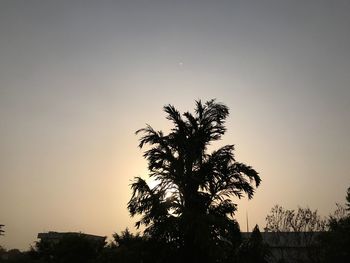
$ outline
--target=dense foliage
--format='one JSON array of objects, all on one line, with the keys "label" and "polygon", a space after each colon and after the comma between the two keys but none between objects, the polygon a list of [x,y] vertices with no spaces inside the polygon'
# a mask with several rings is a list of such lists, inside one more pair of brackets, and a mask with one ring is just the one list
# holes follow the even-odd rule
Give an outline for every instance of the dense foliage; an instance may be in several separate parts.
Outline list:
[{"label": "dense foliage", "polygon": [[149,176],[158,183],[155,187],[151,188],[144,179],[137,177],[131,187],[133,191],[132,197],[128,204],[128,208],[132,216],[139,214],[142,216],[135,226],[145,225],[145,233],[155,240],[172,245],[180,250],[184,261],[192,262],[207,262],[224,261],[230,257],[225,251],[232,251],[239,240],[239,226],[233,216],[237,208],[232,198],[236,197],[241,198],[245,193],[249,199],[253,197],[255,187],[259,185],[261,180],[256,171],[251,167],[235,160],[233,145],[226,145],[211,153],[207,151],[208,146],[213,142],[221,139],[226,130],[224,125],[229,112],[228,108],[224,105],[211,100],[204,104],[200,101],[196,102],[195,114],[186,111],[182,116],[172,105],[165,106],[166,118],[171,121],[174,126],[169,134],[165,134],[161,131],[157,131],[148,125],[135,133],[142,134],[139,145],[141,149],[148,144],[150,148],[145,151],[144,156],[148,162]]},{"label": "dense foliage", "polygon": [[267,243],[264,242],[258,226],[259,225],[256,225],[253,230],[249,239],[244,240],[240,246],[238,252],[238,261],[241,263],[267,263],[268,261],[271,257],[270,249]]},{"label": "dense foliage", "polygon": [[69,233],[64,235],[60,238],[58,242],[54,242],[50,240],[43,240],[43,239],[36,243],[35,247],[33,250],[33,256],[37,258],[46,262],[60,263],[81,262],[96,262],[102,251],[106,243],[103,241],[91,239],[83,234],[79,233]]},{"label": "dense foliage", "polygon": [[2,234],[3,236],[5,231],[3,229],[4,225],[2,224],[0,224],[0,237]]},{"label": "dense foliage", "polygon": [[346,201],[345,207],[341,205],[337,204],[337,208],[333,214],[329,217],[328,224],[328,231],[324,233],[321,238],[321,244],[323,249],[324,261],[326,263],[336,262],[341,263],[349,262],[350,258],[350,200],[350,186],[347,190]]}]

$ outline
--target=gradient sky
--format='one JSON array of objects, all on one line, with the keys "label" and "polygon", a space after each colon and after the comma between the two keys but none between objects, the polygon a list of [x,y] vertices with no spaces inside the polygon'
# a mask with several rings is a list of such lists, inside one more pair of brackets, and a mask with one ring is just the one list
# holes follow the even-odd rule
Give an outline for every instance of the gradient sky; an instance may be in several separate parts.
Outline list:
[{"label": "gradient sky", "polygon": [[245,216],[248,212],[250,229],[257,223],[264,228],[266,215],[276,202],[290,209],[306,205],[326,216],[332,211],[336,202],[344,202],[346,190],[350,183],[349,163],[350,147],[350,1],[259,0],[252,1],[73,1],[0,0],[0,223],[5,224],[6,235],[0,238],[0,245],[9,248],[27,249],[40,231],[79,231],[108,236],[127,227],[133,229],[134,220],[129,217],[126,206],[131,194],[129,187],[130,180],[135,176],[147,177],[147,167],[134,132],[148,123],[157,129],[167,130],[169,125],[162,110],[163,105],[170,103],[182,111],[192,110],[196,99],[206,100],[216,98],[230,107],[230,115],[227,122],[228,133],[214,147],[224,144],[235,144],[237,160],[252,165],[260,174],[263,181],[252,201],[240,201],[237,217],[242,229],[246,229]]}]

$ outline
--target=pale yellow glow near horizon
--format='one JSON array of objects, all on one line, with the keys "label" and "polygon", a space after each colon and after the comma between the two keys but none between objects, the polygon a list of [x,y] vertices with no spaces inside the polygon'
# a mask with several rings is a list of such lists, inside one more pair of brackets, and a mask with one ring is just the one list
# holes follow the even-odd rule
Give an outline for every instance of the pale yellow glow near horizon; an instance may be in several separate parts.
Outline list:
[{"label": "pale yellow glow near horizon", "polygon": [[148,179],[147,162],[143,158],[143,149],[137,148],[139,136],[133,134],[147,123],[157,130],[169,131],[171,125],[161,108],[170,102],[181,112],[193,111],[196,99],[208,100],[214,98],[230,107],[230,114],[226,123],[227,131],[222,140],[213,144],[209,150],[216,149],[221,145],[235,144],[236,160],[253,166],[260,174],[262,182],[252,200],[238,200],[237,218],[242,230],[246,230],[246,212],[249,217],[250,230],[257,224],[263,229],[266,215],[277,202],[290,210],[307,205],[326,217],[334,208],[336,203],[343,203],[349,185],[350,127],[350,34],[350,6],[343,1],[255,1],[225,1],[221,2],[173,1],[89,1],[83,5],[78,1],[0,1],[0,209],[0,224],[5,224],[5,236],[0,237],[0,245],[9,248],[27,249],[35,241],[38,231],[79,231],[108,237],[129,227],[132,232],[137,218],[131,218],[126,206],[131,196],[130,184],[136,175]]}]

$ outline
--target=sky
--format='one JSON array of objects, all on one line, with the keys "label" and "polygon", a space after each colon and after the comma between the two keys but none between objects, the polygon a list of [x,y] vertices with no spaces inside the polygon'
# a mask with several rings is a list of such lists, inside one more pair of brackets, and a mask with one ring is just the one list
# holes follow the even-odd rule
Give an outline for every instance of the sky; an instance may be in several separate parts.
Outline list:
[{"label": "sky", "polygon": [[208,100],[214,98],[230,107],[226,134],[221,141],[212,145],[213,149],[226,144],[235,144],[237,160],[253,166],[260,174],[262,183],[252,200],[237,200],[238,210],[236,216],[242,230],[246,230],[246,214],[250,230],[258,223],[261,229],[265,226],[265,217],[276,203],[290,209],[308,206],[326,217],[335,207],[335,203],[344,203],[346,190],[350,185],[349,163],[350,149],[350,1],[296,0],[189,1],[76,1],[0,0],[0,223],[5,225],[5,236],[0,237],[0,245],[6,248],[28,249],[35,240],[38,232],[49,231],[79,231],[98,235],[109,236],[128,227],[133,231],[136,218],[130,218],[126,207],[131,195],[129,184],[135,175],[147,178],[147,164],[138,148],[138,137],[133,133],[147,123],[159,130],[169,131],[170,126],[161,107],[172,103],[181,111],[193,110],[197,99]]}]

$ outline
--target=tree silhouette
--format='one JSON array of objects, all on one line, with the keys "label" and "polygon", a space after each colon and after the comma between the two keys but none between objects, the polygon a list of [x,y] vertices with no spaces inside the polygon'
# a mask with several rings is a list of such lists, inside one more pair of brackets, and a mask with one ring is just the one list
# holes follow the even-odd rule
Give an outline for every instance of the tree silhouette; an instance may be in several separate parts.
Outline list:
[{"label": "tree silhouette", "polygon": [[114,241],[108,245],[105,249],[100,262],[137,263],[161,263],[165,262],[174,263],[179,261],[177,254],[176,256],[177,249],[172,247],[170,243],[158,242],[156,240],[150,239],[148,235],[133,234],[127,228],[119,234],[116,233],[113,235]]},{"label": "tree silhouette", "polygon": [[299,207],[297,211],[293,210],[286,209],[279,205],[275,205],[271,210],[269,215],[267,215],[266,220],[266,224],[265,231],[268,232],[317,232],[324,231],[326,226],[326,220],[319,215],[317,210],[312,211],[311,209],[307,207],[305,208]]},{"label": "tree silhouette", "polygon": [[[306,258],[311,262],[319,262],[321,255],[321,253],[318,242],[319,233],[326,230],[326,220],[319,215],[317,210],[312,210],[308,207],[304,208],[300,207],[296,210],[286,209],[279,205],[275,205],[271,210],[269,215],[266,218],[266,223],[265,232],[272,232],[271,240],[279,251],[279,256],[282,261],[287,260],[298,262],[302,262]],[[304,252],[288,250],[282,244],[292,247],[304,247]],[[285,235],[285,232],[293,232],[289,235]]]},{"label": "tree silhouette", "polygon": [[146,258],[149,256],[145,254],[146,248],[146,239],[138,234],[133,234],[127,229],[126,229],[120,233],[122,234],[116,234],[118,233],[113,234],[114,242],[112,243],[114,247],[115,253],[114,258],[113,258],[115,262],[121,262],[119,263],[128,262],[132,263],[135,262],[147,262]]},{"label": "tree silhouette", "polygon": [[238,258],[239,258],[239,262],[244,263],[266,263],[271,258],[271,254],[270,249],[267,243],[265,243],[260,232],[258,225],[256,225],[253,230],[250,237],[247,240],[243,241],[239,249]]},{"label": "tree silhouette", "polygon": [[59,240],[55,241],[45,239],[41,239],[40,241],[36,242],[35,247],[33,252],[37,252],[37,257],[46,262],[72,263],[73,262],[95,262],[97,258],[102,251],[105,245],[105,239],[99,240],[92,239],[88,237],[82,233],[65,233]]},{"label": "tree silhouette", "polygon": [[131,216],[142,214],[141,219],[136,223],[136,227],[145,226],[145,233],[156,239],[169,243],[181,249],[184,260],[194,262],[214,262],[221,255],[217,255],[221,248],[225,246],[234,246],[237,242],[239,227],[233,216],[237,208],[231,198],[236,197],[241,198],[245,193],[249,199],[253,197],[255,187],[259,186],[261,180],[258,174],[252,167],[236,161],[234,155],[234,145],[226,145],[211,153],[206,152],[208,147],[212,142],[219,140],[226,131],[224,124],[229,112],[228,107],[212,99],[204,104],[200,101],[196,101],[195,115],[187,111],[182,115],[171,105],[164,106],[166,117],[174,125],[169,134],[165,134],[161,131],[157,131],[148,125],[144,128],[137,131],[136,134],[142,134],[139,145],[140,149],[149,144],[149,149],[145,151],[144,156],[148,162],[149,176],[158,183],[152,189],[143,178],[137,177],[131,185],[132,191],[132,196],[128,204],[128,208]]},{"label": "tree silhouette", "polygon": [[[346,214],[346,209],[344,206],[337,204],[337,207],[334,213],[329,217],[328,224],[329,229],[321,237],[321,243],[324,250],[324,262],[337,262],[342,263],[349,262],[350,256],[350,249],[349,251],[350,243],[350,213]],[[346,205],[349,209],[350,190],[350,186],[347,191],[346,199],[347,203]]]},{"label": "tree silhouette", "polygon": [[3,229],[4,225],[2,224],[0,224],[0,237],[2,234],[3,236],[5,231]]}]

